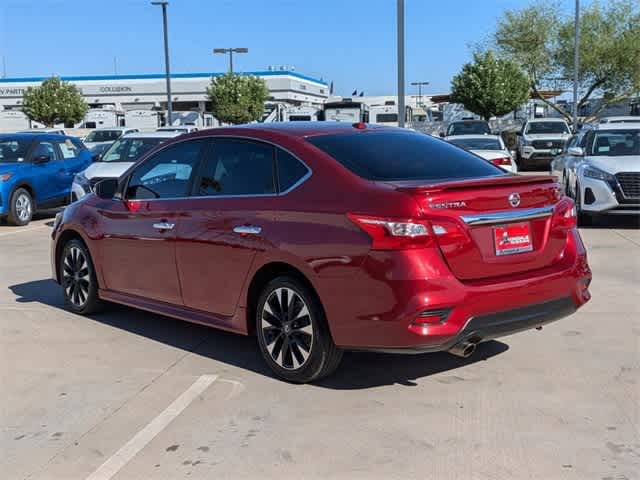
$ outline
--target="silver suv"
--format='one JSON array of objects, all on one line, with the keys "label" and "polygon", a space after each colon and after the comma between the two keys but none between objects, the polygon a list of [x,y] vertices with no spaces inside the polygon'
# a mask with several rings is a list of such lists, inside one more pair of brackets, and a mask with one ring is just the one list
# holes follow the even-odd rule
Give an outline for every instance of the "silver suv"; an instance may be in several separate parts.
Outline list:
[{"label": "silver suv", "polygon": [[563,119],[553,118],[529,119],[524,125],[518,134],[517,161],[519,168],[522,170],[528,167],[544,167],[545,170],[548,169],[555,152],[563,149],[571,134],[569,127]]}]

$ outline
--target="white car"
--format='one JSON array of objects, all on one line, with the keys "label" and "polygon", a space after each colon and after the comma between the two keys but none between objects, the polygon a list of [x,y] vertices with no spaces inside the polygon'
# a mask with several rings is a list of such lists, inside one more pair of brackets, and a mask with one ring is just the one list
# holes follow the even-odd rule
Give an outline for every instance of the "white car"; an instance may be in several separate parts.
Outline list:
[{"label": "white car", "polygon": [[450,143],[470,151],[475,154],[478,155],[503,169],[513,173],[518,173],[517,165],[510,151],[508,150],[500,136],[486,135],[457,135],[444,138]]},{"label": "white car", "polygon": [[529,120],[525,123],[522,129],[518,134],[518,142],[517,161],[520,169],[523,170],[527,167],[535,166],[548,168],[554,156],[554,151],[563,149],[571,134],[568,124],[563,119],[557,118],[539,118]]},{"label": "white car", "polygon": [[180,134],[175,132],[148,132],[146,133],[133,133],[125,135],[116,140],[102,156],[99,161],[93,163],[83,171],[74,176],[71,191],[71,202],[76,201],[92,191],[94,185],[99,181],[106,178],[118,178],[143,155],[158,145]]},{"label": "white car", "polygon": [[567,194],[575,200],[578,213],[583,223],[587,223],[597,214],[627,214],[640,215],[640,122],[636,123],[603,123],[582,131],[571,139],[565,150],[552,164],[551,173],[557,175],[561,178]]},{"label": "white car", "polygon": [[138,132],[138,129],[122,127],[110,127],[108,128],[98,128],[91,131],[83,140],[83,142],[87,148],[91,150],[94,147],[101,144],[111,144],[123,135]]}]

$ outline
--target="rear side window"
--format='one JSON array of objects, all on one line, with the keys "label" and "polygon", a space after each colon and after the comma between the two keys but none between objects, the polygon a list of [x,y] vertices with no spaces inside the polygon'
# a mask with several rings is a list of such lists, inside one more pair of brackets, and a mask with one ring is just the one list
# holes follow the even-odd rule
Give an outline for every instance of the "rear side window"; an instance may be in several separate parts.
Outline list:
[{"label": "rear side window", "polygon": [[275,193],[274,168],[274,148],[270,145],[249,141],[230,139],[219,139],[214,141],[213,146],[204,163],[200,180],[196,189],[196,195],[203,196],[223,196],[262,195]]},{"label": "rear side window", "polygon": [[312,137],[306,140],[329,155],[357,175],[365,179],[377,181],[406,180],[439,180],[472,178],[505,175],[504,171],[484,160],[446,142],[424,134],[407,131],[371,131]]},{"label": "rear side window", "polygon": [[303,178],[309,171],[306,166],[286,151],[278,149],[277,152],[277,163],[280,192],[284,192],[288,190]]}]

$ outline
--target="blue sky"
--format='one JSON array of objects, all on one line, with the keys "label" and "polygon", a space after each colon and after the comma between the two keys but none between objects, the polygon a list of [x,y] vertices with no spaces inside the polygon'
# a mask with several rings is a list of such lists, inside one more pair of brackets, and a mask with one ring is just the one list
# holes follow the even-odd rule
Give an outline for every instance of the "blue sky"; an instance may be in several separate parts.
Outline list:
[{"label": "blue sky", "polygon": [[[355,88],[369,95],[394,94],[396,90],[395,0],[169,0],[169,35],[172,72],[224,71],[227,67],[227,57],[211,55],[212,47],[249,47],[249,53],[235,57],[235,70],[266,70],[268,65],[295,65],[298,72],[334,82],[336,93],[349,95]],[[118,73],[163,73],[162,27],[160,8],[154,7],[146,0],[0,0],[0,55],[6,58],[7,77],[50,75],[114,74],[113,57],[117,57]],[[523,0],[406,0],[406,81],[430,81],[429,93],[448,92],[451,78],[470,57],[470,45],[488,36],[495,26],[496,20],[505,9],[523,6],[530,2]]]}]

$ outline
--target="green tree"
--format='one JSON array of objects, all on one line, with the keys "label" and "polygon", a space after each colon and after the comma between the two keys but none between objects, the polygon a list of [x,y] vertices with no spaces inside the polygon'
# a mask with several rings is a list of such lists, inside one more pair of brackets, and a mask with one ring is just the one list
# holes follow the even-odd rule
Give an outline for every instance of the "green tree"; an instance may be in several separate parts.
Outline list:
[{"label": "green tree", "polygon": [[212,104],[212,113],[219,120],[224,123],[237,124],[246,123],[260,119],[264,112],[264,104],[269,96],[269,92],[264,80],[254,76],[229,74],[213,77],[207,91],[208,96]]},{"label": "green tree", "polygon": [[[608,106],[630,97],[640,90],[640,4],[633,0],[609,0],[603,5],[597,1],[587,5],[581,10],[579,51],[580,55],[578,108],[584,107],[595,93],[602,95],[605,100],[598,110],[592,113],[590,119]],[[521,9],[507,11],[499,21],[493,37],[499,54],[519,64],[527,73],[532,89],[536,96],[567,118],[571,119],[571,112],[541,96],[540,89],[547,87],[559,87],[565,90],[572,90],[574,47],[574,24],[573,11],[563,15],[552,3],[541,1]]]},{"label": "green tree", "polygon": [[524,72],[512,61],[497,58],[491,51],[474,54],[474,61],[464,65],[460,73],[452,79],[452,101],[463,104],[465,108],[487,120],[494,116],[501,116],[513,111],[526,102],[529,97],[529,82]]},{"label": "green tree", "polygon": [[23,95],[23,111],[29,119],[42,123],[51,128],[55,123],[76,123],[82,120],[88,109],[87,105],[78,88],[54,76],[43,81],[41,85],[36,87],[29,87]]}]

